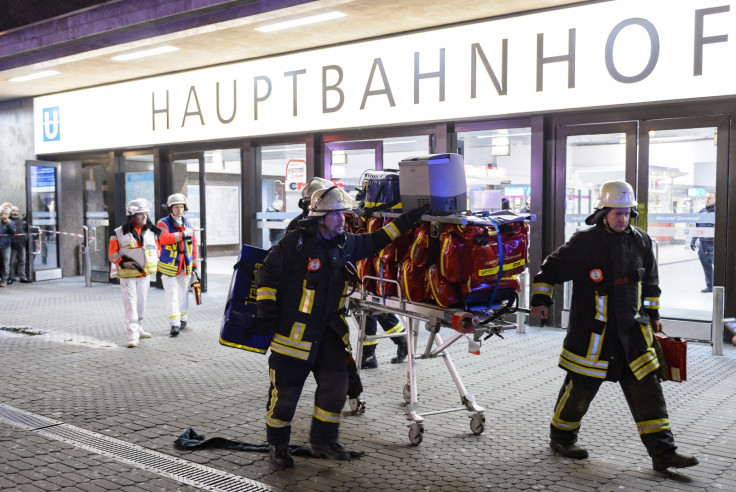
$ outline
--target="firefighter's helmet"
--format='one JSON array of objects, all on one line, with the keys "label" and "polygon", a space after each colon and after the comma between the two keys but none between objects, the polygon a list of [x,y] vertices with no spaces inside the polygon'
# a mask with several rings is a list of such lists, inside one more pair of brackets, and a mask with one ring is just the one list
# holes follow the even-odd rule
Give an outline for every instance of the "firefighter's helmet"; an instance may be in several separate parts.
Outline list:
[{"label": "firefighter's helmet", "polygon": [[600,195],[594,206],[595,210],[591,215],[586,218],[585,223],[589,225],[593,225],[600,222],[609,210],[613,208],[631,208],[631,217],[635,218],[639,215],[637,209],[637,203],[634,191],[631,185],[624,181],[610,181],[603,184],[600,189]]},{"label": "firefighter's helmet", "polygon": [[149,213],[151,209],[151,205],[149,201],[143,198],[137,198],[132,200],[127,204],[126,208],[127,216],[132,216],[138,213]]},{"label": "firefighter's helmet", "polygon": [[308,181],[302,189],[302,198],[309,202],[313,193],[321,189],[330,188],[334,184],[329,180],[322,178],[318,177],[314,177]]},{"label": "firefighter's helmet", "polygon": [[619,208],[636,207],[637,203],[634,191],[631,185],[624,181],[610,181],[602,184],[600,191],[600,196],[595,205],[594,209],[601,209],[605,207],[612,208]]},{"label": "firefighter's helmet", "polygon": [[315,191],[312,196],[309,216],[314,217],[323,216],[331,212],[349,210],[357,207],[357,203],[341,188],[337,186],[331,186],[331,187]]},{"label": "firefighter's helmet", "polygon": [[186,196],[180,193],[174,193],[168,197],[167,202],[167,206],[170,210],[173,205],[180,204],[184,205],[184,210],[187,211],[188,209]]}]

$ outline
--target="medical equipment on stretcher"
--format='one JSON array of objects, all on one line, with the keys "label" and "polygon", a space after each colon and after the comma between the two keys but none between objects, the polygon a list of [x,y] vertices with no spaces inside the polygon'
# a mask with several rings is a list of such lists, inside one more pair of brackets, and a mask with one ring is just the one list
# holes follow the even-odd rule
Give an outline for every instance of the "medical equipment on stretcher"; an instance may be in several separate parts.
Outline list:
[{"label": "medical equipment on stretcher", "polygon": [[[498,279],[493,286],[485,290],[467,292],[452,306],[443,306],[435,301],[417,302],[407,298],[397,280],[377,275],[362,275],[360,289],[351,293],[348,298],[348,311],[359,328],[355,359],[361,361],[363,342],[397,336],[404,336],[404,333],[366,336],[365,331],[365,321],[367,317],[384,313],[394,314],[405,320],[408,351],[408,363],[407,378],[403,388],[403,396],[406,403],[405,416],[409,422],[409,441],[416,446],[423,441],[425,416],[464,410],[470,411],[470,429],[473,434],[482,434],[485,428],[484,408],[476,403],[474,396],[468,392],[448,351],[449,346],[462,339],[468,341],[468,352],[479,354],[481,341],[509,330],[523,331],[517,324],[506,321],[505,317],[518,311],[529,311],[518,307],[518,293],[521,289],[517,279]],[[417,369],[419,361],[442,358],[460,395],[460,407],[420,412],[417,394]],[[521,216],[511,213],[487,217],[469,215],[427,216],[422,217],[436,238],[445,224],[491,226],[511,222],[529,220],[529,215]],[[349,399],[350,415],[365,413],[366,402],[362,398]],[[425,347],[419,347],[419,327],[422,323],[429,333]],[[446,341],[440,333],[441,328],[448,328],[452,330]],[[391,217],[390,213],[381,211],[380,216]],[[392,296],[383,294],[392,291]]]}]

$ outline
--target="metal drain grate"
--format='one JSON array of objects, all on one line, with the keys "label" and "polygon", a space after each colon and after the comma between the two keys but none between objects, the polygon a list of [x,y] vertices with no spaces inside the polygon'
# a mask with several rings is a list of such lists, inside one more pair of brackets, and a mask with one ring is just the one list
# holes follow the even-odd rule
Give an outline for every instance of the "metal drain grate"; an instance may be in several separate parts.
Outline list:
[{"label": "metal drain grate", "polygon": [[204,490],[230,492],[245,492],[278,491],[277,489],[259,482],[144,448],[140,446],[79,428],[51,419],[5,405],[0,403],[0,421],[27,430],[36,432],[46,437],[64,442],[85,450],[112,458],[116,460]]}]

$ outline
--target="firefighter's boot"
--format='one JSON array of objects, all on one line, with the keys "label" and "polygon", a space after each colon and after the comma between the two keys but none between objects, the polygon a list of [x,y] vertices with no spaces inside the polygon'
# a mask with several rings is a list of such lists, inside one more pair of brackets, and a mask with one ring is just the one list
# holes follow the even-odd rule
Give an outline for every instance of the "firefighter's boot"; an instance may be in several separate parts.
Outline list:
[{"label": "firefighter's boot", "polygon": [[397,355],[391,359],[391,363],[394,364],[400,363],[404,361],[408,355],[407,339],[405,335],[404,337],[396,338],[397,342]]},{"label": "firefighter's boot", "polygon": [[374,369],[378,367],[377,359],[375,353],[376,347],[376,343],[369,345],[364,345],[363,350],[361,362],[361,369]]},{"label": "firefighter's boot", "polygon": [[313,444],[311,450],[312,456],[319,458],[325,458],[335,460],[350,460],[350,453],[341,445],[337,442],[329,444]]},{"label": "firefighter's boot", "polygon": [[561,443],[557,441],[551,440],[550,443],[550,448],[562,456],[566,458],[577,459],[583,459],[588,458],[588,451],[584,448],[574,443],[568,445]]},{"label": "firefighter's boot", "polygon": [[695,456],[679,453],[675,450],[671,449],[652,458],[653,465],[653,469],[657,471],[664,471],[668,468],[681,468],[694,466],[700,463]]},{"label": "firefighter's boot", "polygon": [[294,466],[294,461],[290,453],[289,447],[287,443],[287,445],[269,445],[269,456],[271,461],[276,465],[281,466],[285,468],[289,468]]},{"label": "firefighter's boot", "polygon": [[172,337],[176,337],[180,333],[181,327],[178,325],[173,325],[175,326],[171,326],[170,332],[170,336]]}]

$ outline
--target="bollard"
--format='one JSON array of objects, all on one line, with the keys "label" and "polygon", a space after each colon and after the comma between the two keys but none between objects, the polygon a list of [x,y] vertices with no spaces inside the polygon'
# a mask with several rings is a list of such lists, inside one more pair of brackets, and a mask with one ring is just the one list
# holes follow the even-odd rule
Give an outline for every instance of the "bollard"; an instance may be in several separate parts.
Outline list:
[{"label": "bollard", "polygon": [[712,354],[714,355],[723,356],[723,329],[724,307],[723,299],[724,297],[724,286],[713,286],[713,303],[712,326],[711,334],[712,340]]},{"label": "bollard", "polygon": [[517,319],[516,321],[517,325],[517,333],[526,333],[526,316],[528,308],[528,276],[529,278],[528,269],[525,269],[519,276],[521,291],[519,295],[516,315]]},{"label": "bollard", "polygon": [[85,279],[85,287],[91,287],[91,264],[89,242],[89,231],[88,226],[84,225],[83,228],[83,243],[82,247],[83,259],[83,267]]}]

